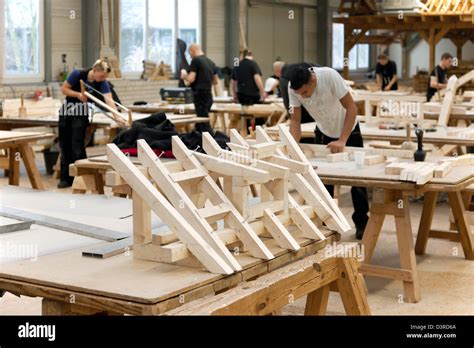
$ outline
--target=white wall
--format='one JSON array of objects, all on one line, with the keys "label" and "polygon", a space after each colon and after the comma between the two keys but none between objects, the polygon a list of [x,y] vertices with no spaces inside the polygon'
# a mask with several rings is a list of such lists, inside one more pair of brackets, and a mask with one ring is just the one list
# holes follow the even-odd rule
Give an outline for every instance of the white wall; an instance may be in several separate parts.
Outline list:
[{"label": "white wall", "polygon": [[[51,39],[52,45],[51,59],[52,69],[52,80],[57,82],[59,73],[63,70],[63,65],[61,62],[61,56],[63,53],[67,54],[67,62],[70,72],[73,68],[74,64],[77,63],[78,67],[82,67],[82,49],[81,0],[63,0],[59,1],[52,1],[52,24],[52,35]],[[75,19],[70,19],[70,11],[75,10]]]},{"label": "white wall", "polygon": [[207,22],[203,25],[206,32],[206,55],[215,62],[217,66],[225,66],[225,0],[206,0],[206,12],[205,17]]},{"label": "white wall", "polygon": [[[416,74],[417,69],[428,71],[429,69],[429,47],[425,40],[421,40],[410,52],[408,73],[410,78],[411,77]],[[442,39],[436,47],[435,56],[435,62],[438,63],[443,53],[448,52],[455,56],[457,51],[456,46],[448,39]],[[397,63],[398,73],[401,74],[403,68],[402,63],[402,50],[400,44],[392,44],[389,49],[390,58]],[[462,60],[474,60],[474,44],[471,42],[467,42],[463,47],[463,53]]]}]

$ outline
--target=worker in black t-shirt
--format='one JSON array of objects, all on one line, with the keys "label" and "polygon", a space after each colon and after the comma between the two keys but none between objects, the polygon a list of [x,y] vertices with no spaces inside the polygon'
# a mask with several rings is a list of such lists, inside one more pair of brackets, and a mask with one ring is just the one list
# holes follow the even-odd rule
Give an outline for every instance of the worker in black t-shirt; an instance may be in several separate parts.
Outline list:
[{"label": "worker in black t-shirt", "polygon": [[[189,52],[192,58],[189,71],[181,70],[181,77],[184,82],[192,88],[193,92],[193,101],[195,108],[196,115],[199,117],[208,117],[213,103],[212,90],[212,86],[218,84],[218,77],[216,74],[216,68],[215,64],[212,60],[205,56],[199,45],[195,44],[191,44],[189,48]],[[196,125],[196,130],[200,132],[210,131],[211,129],[209,123],[200,123]]]},{"label": "worker in black t-shirt", "polygon": [[397,67],[395,62],[390,60],[388,56],[382,53],[378,57],[378,62],[376,66],[376,78],[377,86],[383,91],[398,90],[398,86]]},{"label": "worker in black t-shirt", "polygon": [[429,102],[436,93],[439,90],[447,87],[447,70],[452,66],[453,56],[449,53],[444,53],[441,58],[440,64],[436,66],[431,73],[427,93],[427,101]]},{"label": "worker in black t-shirt", "polygon": [[251,105],[263,102],[265,98],[265,92],[260,68],[256,62],[254,61],[252,51],[249,49],[245,49],[243,53],[243,58],[233,70],[232,75],[231,92],[233,93],[235,101],[240,103],[242,105]]}]

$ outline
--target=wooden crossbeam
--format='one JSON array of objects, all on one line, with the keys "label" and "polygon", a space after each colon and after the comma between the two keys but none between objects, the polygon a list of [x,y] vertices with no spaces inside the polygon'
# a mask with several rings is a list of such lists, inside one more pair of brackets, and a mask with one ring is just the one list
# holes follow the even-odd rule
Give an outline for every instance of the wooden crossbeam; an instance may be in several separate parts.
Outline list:
[{"label": "wooden crossbeam", "polygon": [[272,236],[277,242],[281,248],[296,251],[301,248],[297,242],[286,229],[284,226],[270,209],[265,209],[264,212],[263,219],[265,227]]}]

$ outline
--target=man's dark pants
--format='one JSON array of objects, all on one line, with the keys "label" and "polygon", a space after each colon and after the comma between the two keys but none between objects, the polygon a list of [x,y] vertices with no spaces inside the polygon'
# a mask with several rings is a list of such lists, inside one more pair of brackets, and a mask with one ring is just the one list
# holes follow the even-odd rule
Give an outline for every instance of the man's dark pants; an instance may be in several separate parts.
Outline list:
[{"label": "man's dark pants", "polygon": [[78,160],[87,158],[85,144],[86,131],[89,124],[88,116],[65,116],[59,116],[58,128],[59,142],[61,150],[61,168],[60,181],[72,184],[74,178],[69,175],[69,165]]},{"label": "man's dark pants", "polygon": [[[193,101],[195,108],[195,112],[198,117],[209,117],[209,113],[213,104],[213,98],[211,90],[195,90],[193,93]],[[197,123],[195,129],[199,132],[210,132],[211,128],[209,122],[204,123]]]},{"label": "man's dark pants", "polygon": [[[360,187],[351,187],[351,193],[354,210],[352,217],[355,225],[358,229],[365,230],[368,220],[368,215],[369,209],[367,189]],[[357,147],[363,147],[363,140],[358,123],[357,125],[349,137],[346,143],[346,146]],[[319,144],[326,145],[338,139],[328,137],[317,128],[315,129],[315,144]],[[330,185],[325,186],[332,197],[334,194],[334,186]]]}]

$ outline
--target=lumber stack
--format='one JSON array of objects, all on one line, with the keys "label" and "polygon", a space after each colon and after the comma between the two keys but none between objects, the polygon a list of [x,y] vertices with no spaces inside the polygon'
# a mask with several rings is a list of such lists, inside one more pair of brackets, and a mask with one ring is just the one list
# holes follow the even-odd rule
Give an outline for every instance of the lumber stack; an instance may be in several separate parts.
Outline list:
[{"label": "lumber stack", "polygon": [[152,61],[144,60],[143,63],[144,70],[142,75],[142,79],[150,81],[169,80],[172,76],[172,70],[171,66],[166,64],[162,61],[158,64]]},{"label": "lumber stack", "polygon": [[[134,224],[133,247],[135,258],[161,262],[203,266],[211,273],[229,274],[242,269],[236,256],[241,253],[258,259],[269,260],[275,257],[263,241],[271,237],[282,250],[299,251],[301,244],[311,240],[325,240],[323,228],[344,232],[350,230],[349,224],[286,128],[280,126],[280,136],[282,143],[273,142],[259,126],[257,130],[257,141],[248,143],[234,129],[229,146],[233,151],[223,150],[208,133],[203,133],[203,147],[207,154],[189,151],[178,137],[173,137],[172,146],[177,162],[161,162],[144,140],[138,141],[138,156],[141,166],[137,167],[113,144],[108,145],[107,154],[114,171],[107,173],[106,182],[108,186],[129,185],[133,192],[133,214]],[[158,236],[151,233],[151,215],[152,211],[169,227],[169,231],[162,231]],[[290,183],[297,191],[290,195],[288,187]]]},{"label": "lumber stack", "polygon": [[60,100],[47,97],[40,100],[36,101],[32,99],[24,99],[20,98],[16,99],[5,99],[2,105],[2,117],[16,118],[20,117],[20,108],[22,108],[22,104],[25,114],[21,117],[30,117],[53,116],[57,116],[62,103]]},{"label": "lumber stack", "polygon": [[435,178],[442,178],[449,174],[453,168],[459,166],[474,165],[474,155],[465,155],[442,160],[436,163],[426,162],[419,162],[415,163],[399,162],[392,163],[386,166],[385,170],[385,174],[392,175],[399,175],[399,179],[402,181],[414,182],[418,185],[423,185]]}]

